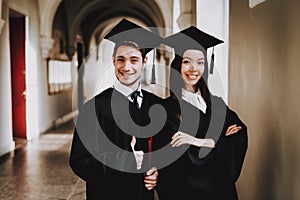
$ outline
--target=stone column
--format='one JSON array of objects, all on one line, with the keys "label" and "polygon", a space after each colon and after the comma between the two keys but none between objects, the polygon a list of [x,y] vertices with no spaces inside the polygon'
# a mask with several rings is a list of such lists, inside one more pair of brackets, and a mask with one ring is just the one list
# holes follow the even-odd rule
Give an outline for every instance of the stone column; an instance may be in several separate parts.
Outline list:
[{"label": "stone column", "polygon": [[195,14],[196,8],[196,0],[180,0],[180,15],[177,20],[178,25],[181,30],[187,28],[192,25],[196,26],[196,12]]}]

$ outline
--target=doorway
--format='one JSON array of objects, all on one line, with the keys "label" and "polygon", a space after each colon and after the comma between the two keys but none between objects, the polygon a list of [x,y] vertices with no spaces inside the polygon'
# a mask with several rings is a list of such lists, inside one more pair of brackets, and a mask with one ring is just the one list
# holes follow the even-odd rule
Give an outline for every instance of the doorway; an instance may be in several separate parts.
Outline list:
[{"label": "doorway", "polygon": [[11,73],[11,87],[12,100],[13,136],[15,138],[27,138],[26,127],[26,66],[25,53],[26,45],[25,47],[26,33],[26,17],[20,13],[10,10],[9,17],[9,22],[10,44],[10,51]]}]

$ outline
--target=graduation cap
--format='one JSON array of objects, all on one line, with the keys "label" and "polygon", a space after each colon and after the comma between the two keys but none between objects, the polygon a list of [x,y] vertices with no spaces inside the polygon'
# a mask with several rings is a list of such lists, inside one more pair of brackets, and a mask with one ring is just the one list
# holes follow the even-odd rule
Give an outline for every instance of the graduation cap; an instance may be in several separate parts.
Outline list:
[{"label": "graduation cap", "polygon": [[162,38],[159,36],[151,32],[132,22],[124,18],[104,37],[104,38],[109,40],[113,42],[117,45],[125,41],[128,41],[136,43],[139,47],[139,48],[144,50],[145,54],[146,54],[162,42]]},{"label": "graduation cap", "polygon": [[[164,43],[174,48],[176,54],[182,56],[187,49],[191,49],[200,50],[204,53],[206,54],[207,49],[211,47],[213,47],[221,43],[223,43],[223,41],[216,38],[204,32],[193,26],[190,27],[170,36],[164,39]],[[214,49],[211,57],[210,74],[214,73],[213,72],[214,62]]]}]

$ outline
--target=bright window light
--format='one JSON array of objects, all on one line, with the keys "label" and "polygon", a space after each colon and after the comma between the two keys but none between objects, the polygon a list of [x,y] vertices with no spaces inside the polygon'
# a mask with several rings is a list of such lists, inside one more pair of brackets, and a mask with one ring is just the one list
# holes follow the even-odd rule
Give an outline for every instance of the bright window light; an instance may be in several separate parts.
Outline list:
[{"label": "bright window light", "polygon": [[70,88],[72,80],[71,73],[71,63],[72,62],[68,61],[50,60],[48,63],[48,80],[49,94],[55,94],[60,92],[66,89]]}]

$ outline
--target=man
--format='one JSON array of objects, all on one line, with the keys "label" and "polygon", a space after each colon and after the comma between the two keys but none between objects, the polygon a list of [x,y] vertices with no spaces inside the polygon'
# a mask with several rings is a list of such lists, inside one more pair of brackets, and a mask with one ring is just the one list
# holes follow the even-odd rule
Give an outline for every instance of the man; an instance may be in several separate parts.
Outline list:
[{"label": "man", "polygon": [[127,20],[123,19],[104,37],[116,43],[113,55],[113,62],[115,69],[115,73],[117,80],[113,87],[102,92],[86,103],[80,111],[75,130],[70,157],[70,165],[75,174],[86,181],[87,197],[88,200],[99,199],[108,199],[117,200],[121,199],[140,200],[154,200],[154,195],[153,188],[157,185],[158,173],[156,167],[151,166],[151,157],[145,155],[150,155],[152,148],[152,137],[148,135],[143,136],[143,132],[152,132],[153,135],[157,134],[157,130],[148,129],[148,131],[144,131],[144,127],[150,123],[149,110],[154,104],[162,104],[162,100],[156,96],[141,89],[141,85],[140,80],[143,68],[147,60],[146,55],[151,49],[160,43],[160,37],[138,26]]}]

